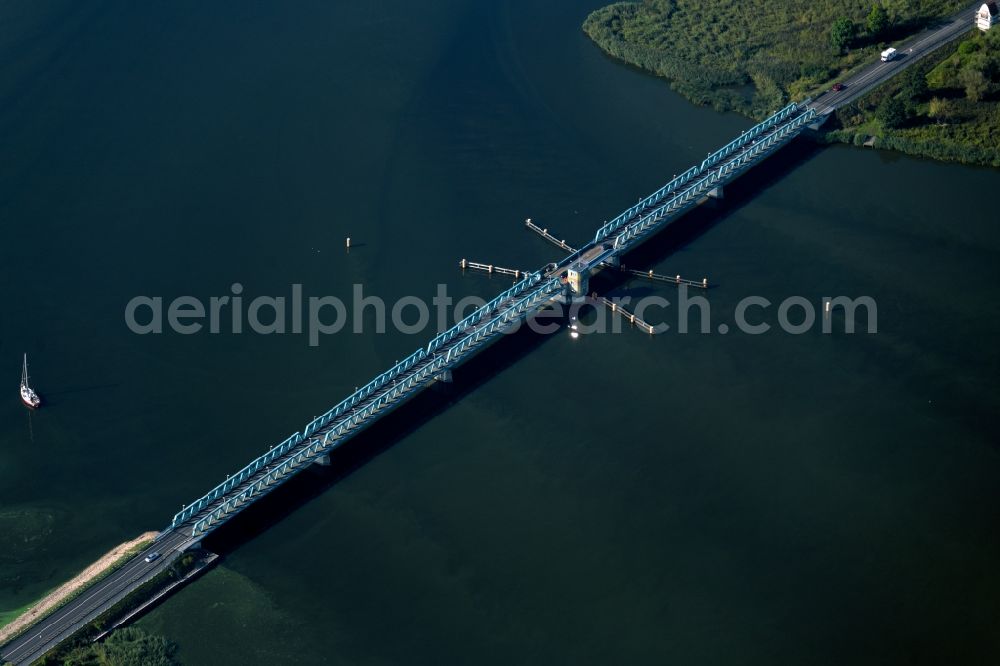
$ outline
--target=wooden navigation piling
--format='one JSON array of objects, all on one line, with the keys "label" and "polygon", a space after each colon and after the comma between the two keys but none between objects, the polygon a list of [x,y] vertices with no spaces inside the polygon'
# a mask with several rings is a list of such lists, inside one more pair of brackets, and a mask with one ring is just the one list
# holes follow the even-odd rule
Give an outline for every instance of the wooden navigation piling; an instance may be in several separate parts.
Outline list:
[{"label": "wooden navigation piling", "polygon": [[558,247],[566,252],[573,253],[577,251],[575,248],[567,244],[565,240],[559,239],[549,233],[547,229],[543,229],[534,224],[529,217],[525,221],[526,227],[539,235],[544,239]]},{"label": "wooden navigation piling", "polygon": [[[651,270],[645,272],[636,270],[626,269],[622,266],[620,270],[636,277],[644,278],[652,281],[670,283],[704,289],[708,288],[707,278],[697,281],[683,278],[679,275],[673,276],[660,275]],[[526,228],[536,233],[549,242],[569,253],[577,252],[576,248],[569,245],[563,240],[557,238],[544,229],[535,224],[529,218],[525,220]],[[614,265],[609,261],[601,264],[610,267]]]},{"label": "wooden navigation piling", "polygon": [[[307,467],[318,457],[328,454],[424,390],[446,371],[457,369],[510,330],[557,299],[567,300],[570,269],[576,274],[577,291],[584,293],[587,277],[621,261],[621,257],[694,207],[710,189],[725,186],[793,140],[817,115],[807,104],[791,104],[746,132],[645,199],[597,229],[592,239],[560,263],[548,264],[532,279],[511,287],[459,323],[439,335],[341,401],[286,440],[276,445],[173,516],[169,526],[157,537],[161,563],[150,567],[134,560],[93,588],[95,592],[67,602],[65,608],[25,633],[16,648],[29,659],[45,653],[58,643],[58,637],[70,634],[83,624],[93,622],[120,594],[137,589],[159,567],[166,567],[186,550]],[[602,298],[605,305],[651,335],[667,329],[666,323],[655,328],[614,302]],[[491,273],[504,272],[499,267],[465,261],[460,265]],[[543,238],[567,252],[573,248],[542,228]],[[203,466],[205,456],[199,453],[187,463]],[[10,661],[11,648],[8,642],[0,661]],[[523,276],[523,271],[505,269],[504,275]],[[537,392],[539,401],[545,401],[544,388]],[[586,370],[586,357],[581,356],[580,367]],[[679,276],[662,281],[680,283]],[[596,377],[584,377],[586,383],[593,383]],[[135,579],[138,570],[147,572]],[[648,270],[641,277],[649,279]]]},{"label": "wooden navigation piling", "polygon": [[509,275],[518,280],[525,276],[525,271],[498,266],[491,264],[486,264],[467,260],[463,258],[460,262],[460,267],[463,271],[471,269],[491,274]]},{"label": "wooden navigation piling", "polygon": [[691,280],[683,278],[679,275],[671,276],[657,274],[652,271],[654,270],[644,271],[622,268],[620,270],[633,276],[643,278],[651,281],[658,282],[669,283],[704,289],[708,288],[707,278],[704,278],[700,281]]},{"label": "wooden navigation piling", "polygon": [[605,297],[599,297],[599,301],[609,308],[613,313],[617,313],[627,320],[633,325],[651,335],[655,334],[655,328],[650,324],[629,311],[618,303]]}]

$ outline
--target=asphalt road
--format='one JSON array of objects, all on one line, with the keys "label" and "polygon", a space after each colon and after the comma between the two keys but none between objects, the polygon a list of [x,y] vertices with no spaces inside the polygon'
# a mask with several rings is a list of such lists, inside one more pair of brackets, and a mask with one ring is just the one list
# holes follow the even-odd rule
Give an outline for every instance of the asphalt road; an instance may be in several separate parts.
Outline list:
[{"label": "asphalt road", "polygon": [[973,30],[975,13],[981,5],[981,1],[957,13],[937,27],[921,33],[902,43],[893,45],[899,53],[893,61],[885,62],[878,61],[842,81],[846,89],[838,92],[828,92],[816,98],[810,106],[821,115],[827,114],[853,101],[871,90],[936,49]]},{"label": "asphalt road", "polygon": [[[179,555],[190,540],[189,534],[178,531],[174,531],[163,536],[156,542],[129,560],[126,564],[58,610],[31,627],[19,637],[0,648],[0,662],[7,661],[16,664],[27,664],[39,658],[59,643],[105,611],[131,591],[168,567]],[[145,562],[145,557],[154,550],[162,556],[152,563]]]}]

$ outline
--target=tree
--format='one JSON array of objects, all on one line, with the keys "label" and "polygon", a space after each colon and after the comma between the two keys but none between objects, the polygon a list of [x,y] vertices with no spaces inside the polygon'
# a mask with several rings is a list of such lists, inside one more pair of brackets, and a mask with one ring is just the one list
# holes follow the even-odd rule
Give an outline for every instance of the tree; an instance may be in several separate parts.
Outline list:
[{"label": "tree", "polygon": [[982,100],[986,93],[989,87],[989,82],[986,78],[981,70],[971,67],[967,67],[961,71],[960,80],[965,89],[967,98],[973,102],[978,102]]},{"label": "tree", "polygon": [[887,129],[893,129],[901,127],[907,121],[907,110],[904,101],[894,96],[885,99],[879,106],[876,112],[876,119]]},{"label": "tree", "polygon": [[840,17],[832,24],[830,32],[830,38],[831,44],[836,50],[838,54],[843,53],[853,40],[856,34],[856,27],[853,21],[846,17]]},{"label": "tree", "polygon": [[929,102],[928,113],[929,116],[939,122],[944,122],[950,120],[955,116],[956,112],[955,106],[951,100],[935,97]]},{"label": "tree", "polygon": [[912,68],[906,72],[908,73],[902,87],[902,91],[905,97],[912,102],[916,103],[925,99],[929,91],[928,83],[925,74],[918,68]]},{"label": "tree", "polygon": [[889,25],[889,20],[887,10],[880,4],[876,3],[873,7],[867,18],[867,25],[869,33],[874,37],[880,37],[887,29]]}]

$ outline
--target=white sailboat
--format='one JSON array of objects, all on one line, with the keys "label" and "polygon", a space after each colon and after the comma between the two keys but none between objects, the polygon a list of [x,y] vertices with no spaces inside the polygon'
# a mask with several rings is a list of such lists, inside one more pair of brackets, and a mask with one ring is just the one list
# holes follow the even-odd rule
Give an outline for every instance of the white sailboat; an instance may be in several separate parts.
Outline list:
[{"label": "white sailboat", "polygon": [[30,387],[27,368],[27,359],[25,353],[20,389],[20,395],[23,403],[27,406],[34,409],[39,407],[41,403],[40,396]]}]

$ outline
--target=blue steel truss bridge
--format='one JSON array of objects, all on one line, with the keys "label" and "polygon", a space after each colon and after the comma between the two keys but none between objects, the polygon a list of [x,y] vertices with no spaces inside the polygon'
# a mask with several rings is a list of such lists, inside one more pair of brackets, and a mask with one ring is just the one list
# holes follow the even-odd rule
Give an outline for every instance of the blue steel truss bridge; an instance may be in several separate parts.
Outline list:
[{"label": "blue steel truss bridge", "polygon": [[599,228],[590,242],[555,264],[527,273],[514,285],[313,420],[302,429],[251,462],[178,512],[160,537],[180,531],[184,536],[182,548],[194,544],[310,465],[328,463],[330,453],[440,379],[450,378],[450,373],[526,319],[559,298],[587,295],[587,278],[605,267],[617,265],[620,257],[706,199],[722,196],[723,187],[765,160],[815,122],[818,114],[807,103],[791,104],[733,140]]},{"label": "blue steel truss bridge", "polygon": [[[30,663],[159,573],[212,532],[311,465],[328,463],[330,453],[412,398],[437,379],[449,379],[452,371],[553,301],[585,295],[589,277],[602,269],[618,266],[623,255],[710,197],[721,197],[725,186],[775,153],[809,127],[816,130],[831,112],[858,98],[928,54],[968,32],[978,2],[959,11],[943,23],[897,46],[905,57],[886,63],[874,62],[842,81],[841,90],[824,93],[814,101],[789,105],[741,135],[601,227],[589,243],[577,250],[537,228],[533,229],[570,254],[561,261],[533,271],[497,271],[515,276],[516,284],[340,402],[293,435],[273,447],[178,512],[153,545],[81,595],[0,648],[0,659],[16,664]],[[143,561],[153,550],[162,555],[151,563]],[[675,282],[700,286],[677,276]]]},{"label": "blue steel truss bridge", "polygon": [[15,664],[30,663],[122,600],[131,592],[171,566],[185,551],[198,546],[208,535],[313,464],[328,464],[332,452],[439,380],[450,381],[452,371],[553,302],[586,295],[589,277],[605,268],[619,266],[620,257],[710,197],[721,197],[725,186],[782,148],[819,119],[816,110],[807,103],[791,104],[739,136],[598,229],[590,242],[576,250],[561,242],[556,242],[569,256],[534,271],[511,271],[519,281],[458,323],[368,382],[292,435],[253,460],[178,512],[152,545],[73,600],[0,648],[0,658]]}]

